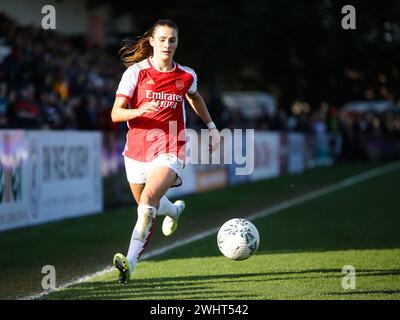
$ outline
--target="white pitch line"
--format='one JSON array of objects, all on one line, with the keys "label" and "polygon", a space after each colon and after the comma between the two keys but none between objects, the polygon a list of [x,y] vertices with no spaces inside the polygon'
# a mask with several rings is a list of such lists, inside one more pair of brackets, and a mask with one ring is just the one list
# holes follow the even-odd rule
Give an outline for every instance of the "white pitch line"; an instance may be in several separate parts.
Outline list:
[{"label": "white pitch line", "polygon": [[[252,214],[245,218],[249,220],[255,220],[272,214],[319,197],[353,185],[364,181],[390,172],[395,170],[400,169],[400,160],[378,168],[372,169],[368,171],[343,180],[330,186],[323,188],[284,202]],[[207,237],[218,232],[219,227],[215,227],[182,240],[177,241],[169,245],[150,251],[142,256],[141,261],[167,252],[178,247],[182,246]],[[56,292],[76,284],[87,281],[95,277],[103,275],[113,270],[115,267],[108,267],[103,270],[77,279],[59,286],[53,290],[44,291],[40,294],[23,297],[21,300],[30,300],[37,299],[51,293]]]}]

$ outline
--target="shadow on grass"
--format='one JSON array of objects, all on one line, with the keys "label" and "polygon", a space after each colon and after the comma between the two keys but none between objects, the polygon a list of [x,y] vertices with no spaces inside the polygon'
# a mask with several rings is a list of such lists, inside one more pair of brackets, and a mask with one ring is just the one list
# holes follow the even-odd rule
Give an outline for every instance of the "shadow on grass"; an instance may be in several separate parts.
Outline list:
[{"label": "shadow on grass", "polygon": [[352,290],[348,292],[336,292],[326,293],[326,295],[330,295],[334,296],[338,295],[341,296],[360,295],[377,295],[375,294],[384,295],[400,295],[400,290],[389,290],[369,291],[362,291]]},{"label": "shadow on grass", "polygon": [[[240,283],[244,282],[248,284],[252,281],[268,283],[274,281],[278,281],[309,278],[336,278],[340,279],[343,275],[339,269],[312,269],[308,270],[291,271],[239,274],[225,274],[199,275],[176,277],[151,278],[141,279],[133,279],[128,285],[122,285],[113,280],[112,282],[97,281],[81,283],[43,297],[43,299],[103,299],[107,300],[112,299],[133,299],[146,300],[155,299],[159,300],[170,299],[209,299],[263,299],[263,297],[254,293],[250,294],[241,290],[217,290],[221,285],[229,283]],[[358,276],[375,276],[400,275],[400,269],[382,270],[373,269],[369,270],[361,269],[357,271]],[[374,294],[397,294],[399,291],[386,291],[354,292],[327,293],[329,295]]]}]

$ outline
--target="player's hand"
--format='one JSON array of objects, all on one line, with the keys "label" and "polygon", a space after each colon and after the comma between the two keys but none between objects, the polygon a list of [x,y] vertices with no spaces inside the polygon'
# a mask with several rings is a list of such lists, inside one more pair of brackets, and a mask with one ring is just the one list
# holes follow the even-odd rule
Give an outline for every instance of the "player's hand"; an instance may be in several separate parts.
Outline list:
[{"label": "player's hand", "polygon": [[138,116],[142,116],[145,114],[154,112],[158,111],[158,105],[156,101],[152,100],[152,101],[142,104],[139,108],[135,110],[137,115]]},{"label": "player's hand", "polygon": [[219,146],[220,144],[220,135],[218,129],[214,128],[209,130],[210,137],[209,150],[211,152],[215,151]]}]

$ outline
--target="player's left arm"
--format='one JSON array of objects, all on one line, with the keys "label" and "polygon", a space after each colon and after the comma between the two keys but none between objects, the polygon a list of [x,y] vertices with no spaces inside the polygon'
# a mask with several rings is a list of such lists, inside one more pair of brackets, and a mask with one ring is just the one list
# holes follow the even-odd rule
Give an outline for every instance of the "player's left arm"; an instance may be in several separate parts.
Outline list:
[{"label": "player's left arm", "polygon": [[202,119],[209,129],[211,138],[210,151],[214,151],[218,147],[220,143],[220,137],[219,132],[214,123],[210,115],[204,100],[197,90],[194,94],[186,93],[186,97],[190,105],[198,116]]}]

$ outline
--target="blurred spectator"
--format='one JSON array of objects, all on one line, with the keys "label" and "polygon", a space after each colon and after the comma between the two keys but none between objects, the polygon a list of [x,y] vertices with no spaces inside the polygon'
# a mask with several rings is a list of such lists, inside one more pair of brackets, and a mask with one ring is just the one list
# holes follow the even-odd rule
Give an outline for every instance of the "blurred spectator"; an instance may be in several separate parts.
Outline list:
[{"label": "blurred spectator", "polygon": [[30,129],[39,128],[41,124],[40,110],[34,98],[35,90],[33,85],[27,85],[21,89],[18,93],[15,104],[14,110],[16,119],[16,123],[21,127]]}]

